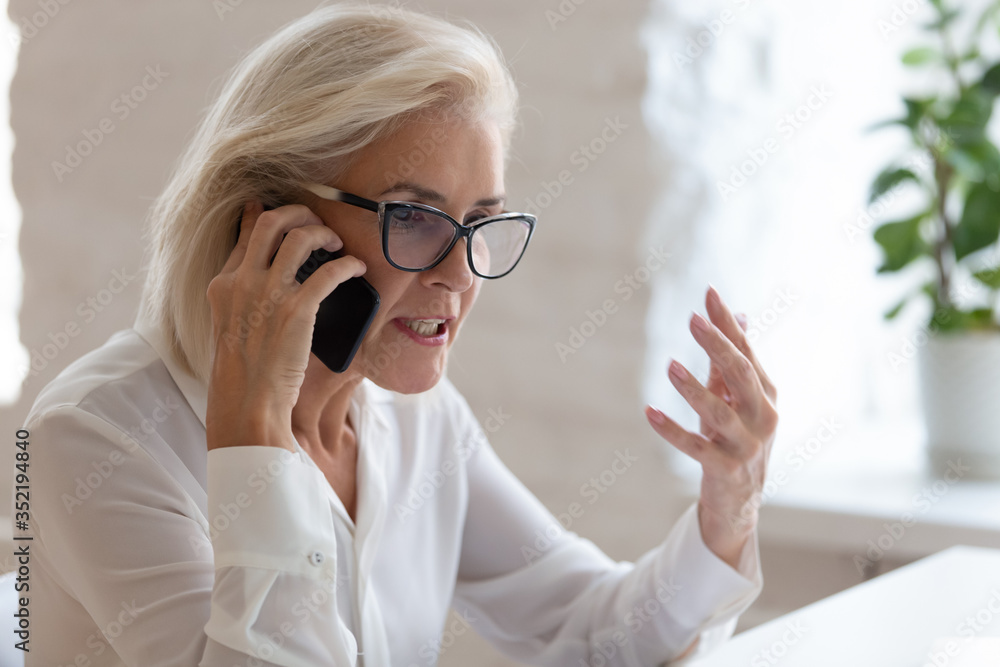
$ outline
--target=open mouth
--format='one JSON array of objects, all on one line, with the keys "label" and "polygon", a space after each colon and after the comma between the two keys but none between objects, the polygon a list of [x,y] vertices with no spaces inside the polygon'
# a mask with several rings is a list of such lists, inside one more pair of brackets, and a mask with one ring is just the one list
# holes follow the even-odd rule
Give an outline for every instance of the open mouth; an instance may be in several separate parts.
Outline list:
[{"label": "open mouth", "polygon": [[441,319],[427,319],[425,320],[401,320],[403,324],[413,331],[422,336],[429,337],[438,335],[444,332],[444,326],[445,320]]},{"label": "open mouth", "polygon": [[445,345],[449,338],[449,319],[411,319],[397,318],[392,321],[397,328],[416,342],[423,345],[436,346]]}]

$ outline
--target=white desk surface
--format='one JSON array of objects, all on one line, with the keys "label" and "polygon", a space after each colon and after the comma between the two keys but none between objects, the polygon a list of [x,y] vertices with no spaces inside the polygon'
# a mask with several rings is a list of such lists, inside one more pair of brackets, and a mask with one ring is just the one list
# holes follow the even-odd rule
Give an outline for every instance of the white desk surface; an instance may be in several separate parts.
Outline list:
[{"label": "white desk surface", "polygon": [[[985,648],[992,654],[987,662],[976,661],[974,665],[1000,665],[1000,585],[1000,550],[977,547],[956,546],[885,574],[734,636],[727,644],[703,658],[682,661],[685,667],[781,666],[786,667],[920,667],[937,664],[955,667]],[[938,655],[936,664],[929,655],[938,639],[953,637],[960,653],[954,656]],[[977,632],[965,620],[978,617]]]}]

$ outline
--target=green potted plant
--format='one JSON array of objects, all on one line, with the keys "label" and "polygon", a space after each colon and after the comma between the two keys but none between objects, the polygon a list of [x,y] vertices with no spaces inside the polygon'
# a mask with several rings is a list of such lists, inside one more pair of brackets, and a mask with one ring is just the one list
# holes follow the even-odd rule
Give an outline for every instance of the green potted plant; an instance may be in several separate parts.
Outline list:
[{"label": "green potted plant", "polygon": [[[970,476],[1000,479],[1000,323],[997,316],[997,295],[1000,288],[1000,259],[996,254],[1000,232],[1000,152],[988,136],[987,128],[1000,87],[1000,62],[992,62],[983,55],[987,40],[997,40],[1000,1],[989,1],[972,16],[942,0],[931,0],[935,19],[922,27],[932,36],[929,44],[907,51],[902,57],[903,64],[916,68],[935,84],[936,93],[904,98],[906,116],[877,124],[873,129],[891,126],[907,128],[911,140],[908,152],[877,175],[869,191],[870,204],[896,190],[911,190],[918,205],[902,218],[877,227],[873,234],[885,257],[877,273],[897,272],[915,263],[932,264],[933,276],[884,314],[886,319],[895,318],[912,297],[927,296],[933,307],[929,321],[912,347],[919,366],[922,402],[932,474],[940,476],[950,460],[961,458],[964,465],[972,465]],[[972,306],[963,303],[976,292],[985,292],[987,298]],[[954,43],[958,26],[964,28],[962,44]]]}]

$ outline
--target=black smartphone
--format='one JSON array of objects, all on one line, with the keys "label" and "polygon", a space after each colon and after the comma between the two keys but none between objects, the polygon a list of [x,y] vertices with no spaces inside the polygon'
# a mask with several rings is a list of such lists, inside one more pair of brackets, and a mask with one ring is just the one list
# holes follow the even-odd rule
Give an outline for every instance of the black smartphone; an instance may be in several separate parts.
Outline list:
[{"label": "black smartphone", "polygon": [[[341,373],[347,369],[359,348],[380,305],[380,296],[371,284],[362,277],[354,277],[340,284],[320,303],[315,322],[311,350],[332,372]],[[302,284],[320,265],[344,255],[343,249],[331,252],[322,247],[313,251],[296,273],[296,280]],[[277,206],[265,205],[265,211]],[[239,233],[239,222],[236,229],[236,239]]]},{"label": "black smartphone", "polygon": [[[341,373],[347,369],[355,355],[380,305],[379,293],[362,277],[353,277],[340,284],[320,303],[315,322],[311,350],[332,372]],[[301,284],[322,264],[342,256],[342,250],[332,252],[321,248],[315,250],[297,272],[296,278]]]}]

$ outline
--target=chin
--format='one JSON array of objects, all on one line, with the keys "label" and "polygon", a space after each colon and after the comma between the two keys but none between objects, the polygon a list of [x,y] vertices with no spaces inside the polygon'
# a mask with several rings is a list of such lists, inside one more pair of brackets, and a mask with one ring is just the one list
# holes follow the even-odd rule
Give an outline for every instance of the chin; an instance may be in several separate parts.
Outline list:
[{"label": "chin", "polygon": [[426,366],[409,369],[403,366],[392,366],[380,371],[376,371],[372,373],[366,373],[366,377],[379,387],[403,394],[416,394],[431,390],[440,380],[444,374],[444,368],[430,368]]}]

